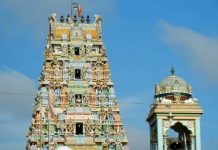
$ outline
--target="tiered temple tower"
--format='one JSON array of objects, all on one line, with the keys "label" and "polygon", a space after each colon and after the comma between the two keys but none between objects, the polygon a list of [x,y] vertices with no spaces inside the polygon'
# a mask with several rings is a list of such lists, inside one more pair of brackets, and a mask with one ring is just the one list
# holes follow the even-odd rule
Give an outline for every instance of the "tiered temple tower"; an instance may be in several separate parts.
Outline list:
[{"label": "tiered temple tower", "polygon": [[114,91],[114,86],[112,81],[106,52],[102,39],[102,18],[96,15],[93,23],[90,23],[90,18],[76,15],[72,18],[68,16],[65,21],[63,15],[59,21],[57,21],[56,14],[52,14],[49,18],[50,25],[47,40],[47,45],[45,49],[45,59],[39,82],[38,94],[35,100],[34,108],[32,116],[32,123],[28,132],[26,149],[29,150],[41,149],[52,150],[56,149],[60,146],[64,146],[74,150],[123,150],[128,149],[128,142],[121,119],[116,97]]},{"label": "tiered temple tower", "polygon": [[192,96],[192,87],[184,81],[184,79],[174,75],[174,69],[172,68],[171,72],[171,76],[166,78],[159,84],[155,85],[155,92],[154,101],[151,107],[150,113],[147,118],[150,128],[150,149],[153,150],[201,150],[200,120],[201,115],[203,114],[203,110],[200,107],[197,99]]}]

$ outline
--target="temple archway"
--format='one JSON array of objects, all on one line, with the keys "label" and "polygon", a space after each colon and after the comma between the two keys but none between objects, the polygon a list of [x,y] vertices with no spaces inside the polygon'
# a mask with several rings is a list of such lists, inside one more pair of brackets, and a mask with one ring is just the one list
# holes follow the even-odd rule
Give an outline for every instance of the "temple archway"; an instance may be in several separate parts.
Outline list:
[{"label": "temple archway", "polygon": [[180,122],[177,122],[169,128],[166,132],[167,137],[166,138],[165,144],[167,145],[167,149],[170,150],[191,150],[192,141],[191,137],[192,133],[187,127]]}]

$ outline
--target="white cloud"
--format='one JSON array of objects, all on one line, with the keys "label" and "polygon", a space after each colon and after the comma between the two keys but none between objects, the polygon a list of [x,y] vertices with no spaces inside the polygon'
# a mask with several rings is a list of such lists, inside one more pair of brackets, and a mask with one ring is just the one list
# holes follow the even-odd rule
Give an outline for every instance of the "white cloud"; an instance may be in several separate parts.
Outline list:
[{"label": "white cloud", "polygon": [[[31,114],[33,106],[34,100],[34,95],[32,94],[36,93],[36,91],[34,85],[34,81],[29,78],[26,76],[14,70],[7,68],[4,67],[3,69],[0,69],[0,99],[1,103],[0,108],[0,133],[1,131],[0,138],[0,147],[4,149],[11,150],[17,149],[18,150],[24,149],[25,141],[25,136],[29,125],[31,121]],[[19,95],[21,94],[26,94],[24,95]]]},{"label": "white cloud", "polygon": [[188,28],[179,26],[175,26],[165,21],[161,21],[160,26],[162,30],[163,31],[161,36],[163,41],[170,47],[179,55],[182,57],[189,67],[193,67],[193,66],[199,70],[201,74],[205,74],[208,80],[218,83],[218,58],[217,60],[218,52],[218,39],[204,35],[200,33],[198,33]]}]

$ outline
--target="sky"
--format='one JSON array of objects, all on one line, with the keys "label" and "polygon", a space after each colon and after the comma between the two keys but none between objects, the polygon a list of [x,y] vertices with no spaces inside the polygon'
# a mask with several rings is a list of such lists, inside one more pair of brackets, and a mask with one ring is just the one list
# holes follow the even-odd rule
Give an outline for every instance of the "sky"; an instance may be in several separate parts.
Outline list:
[{"label": "sky", "polygon": [[[213,150],[217,149],[216,143],[218,143],[218,119],[217,115],[218,111],[218,104],[217,100],[218,94],[218,0],[137,0],[133,1],[121,0],[76,0],[82,5],[83,9],[84,15],[90,14],[93,17],[95,13],[103,16],[103,37],[111,70],[112,78],[115,84],[116,94],[120,103],[121,116],[129,139],[131,149],[136,150],[148,149],[149,145],[149,129],[148,124],[145,120],[154,97],[154,85],[161,82],[165,77],[169,76],[171,67],[174,66],[176,75],[183,78],[193,86],[193,96],[198,98],[200,105],[205,110],[201,120],[202,142],[202,149]],[[34,99],[37,92],[38,85],[37,81],[41,72],[44,59],[43,53],[46,45],[46,39],[48,28],[48,15],[56,11],[58,18],[61,15],[67,16],[70,12],[70,0],[39,0],[35,1],[25,0],[1,0],[0,3],[0,111],[0,149],[15,150],[20,150],[24,149],[26,131],[31,122],[31,117]],[[142,104],[123,103],[125,102],[138,102]]]}]

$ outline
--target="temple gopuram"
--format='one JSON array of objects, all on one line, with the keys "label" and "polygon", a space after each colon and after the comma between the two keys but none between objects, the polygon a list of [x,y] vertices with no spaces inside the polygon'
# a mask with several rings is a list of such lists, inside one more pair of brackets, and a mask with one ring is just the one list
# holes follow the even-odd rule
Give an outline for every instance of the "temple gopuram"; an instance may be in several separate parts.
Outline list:
[{"label": "temple gopuram", "polygon": [[83,150],[128,150],[128,142],[121,119],[117,99],[115,95],[114,85],[111,79],[111,75],[105,48],[102,39],[102,18],[96,14],[92,23],[90,16],[82,16],[78,13],[73,16],[69,14],[65,19],[62,15],[58,21],[55,13],[49,16],[49,32],[47,38],[47,44],[44,52],[45,58],[39,81],[38,93],[35,99],[34,107],[32,115],[32,121],[28,131],[27,138],[26,150]]}]

